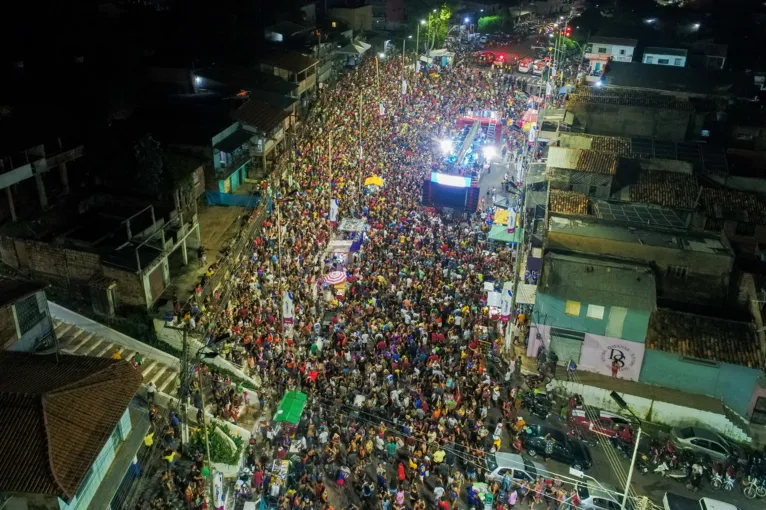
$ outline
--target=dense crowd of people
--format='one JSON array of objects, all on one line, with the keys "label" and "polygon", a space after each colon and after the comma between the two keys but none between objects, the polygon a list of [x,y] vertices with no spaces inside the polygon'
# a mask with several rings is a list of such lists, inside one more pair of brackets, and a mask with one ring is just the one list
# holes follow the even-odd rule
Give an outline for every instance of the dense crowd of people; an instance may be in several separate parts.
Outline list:
[{"label": "dense crowd of people", "polygon": [[[511,125],[521,113],[540,99],[515,94],[516,78],[507,70],[474,68],[468,56],[459,54],[451,67],[417,76],[409,69],[407,95],[401,95],[402,58],[391,58],[381,63],[378,79],[374,60],[364,63],[323,94],[297,135],[291,179],[282,180],[272,196],[274,207],[251,245],[249,257],[242,257],[225,306],[214,294],[182,311],[188,324],[223,346],[225,358],[238,360],[277,400],[285,391],[298,390],[310,395],[299,425],[276,430],[264,422],[260,435],[277,457],[291,460],[287,480],[280,482],[268,457],[262,457],[252,445],[248,455],[254,490],[272,498],[279,508],[331,508],[326,487],[341,488],[342,501],[387,509],[453,507],[463,497],[473,506],[508,508],[528,499],[534,507],[546,495],[548,509],[557,508],[565,492],[551,481],[512,486],[510,479],[487,483],[488,457],[505,444],[517,451],[521,450],[518,393],[511,383],[521,367],[521,361],[495,365],[487,360],[501,349],[506,324],[490,316],[486,290],[498,290],[512,275],[515,250],[488,241],[486,215],[447,216],[420,205],[422,181],[440,163],[439,138],[454,131],[456,118],[467,111],[492,110],[500,113],[506,132],[501,149],[511,162],[511,180],[518,182],[532,155],[527,135]],[[330,216],[330,199],[338,199],[339,217],[363,219],[368,227],[355,238],[360,248],[335,261],[326,251],[329,240],[340,237]],[[224,419],[235,419],[242,397],[219,379],[215,394],[218,413]],[[291,292],[295,306],[295,323],[287,329],[281,322],[282,293]],[[326,284],[324,276],[335,268],[348,274],[343,288]],[[381,175],[385,185],[373,190],[360,185],[370,175]]]}]

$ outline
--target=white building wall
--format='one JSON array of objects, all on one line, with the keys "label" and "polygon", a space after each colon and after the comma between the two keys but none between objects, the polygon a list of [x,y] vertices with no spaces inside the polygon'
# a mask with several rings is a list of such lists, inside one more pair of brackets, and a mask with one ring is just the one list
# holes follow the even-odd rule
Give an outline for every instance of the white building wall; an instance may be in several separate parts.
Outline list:
[{"label": "white building wall", "polygon": [[[653,423],[659,423],[673,427],[682,426],[703,426],[713,430],[735,441],[748,443],[752,441],[746,433],[731,422],[723,413],[723,405],[720,414],[681,406],[662,401],[649,399],[620,392],[620,395],[636,415],[643,420]],[[618,406],[610,396],[611,391],[606,389],[558,379],[556,383],[558,387],[564,388],[567,393],[576,393],[582,396],[584,404],[612,412],[624,414],[623,410]]]},{"label": "white building wall", "polygon": [[661,65],[681,67],[685,67],[686,61],[686,56],[666,55],[654,53],[644,53],[642,63],[646,64]]}]

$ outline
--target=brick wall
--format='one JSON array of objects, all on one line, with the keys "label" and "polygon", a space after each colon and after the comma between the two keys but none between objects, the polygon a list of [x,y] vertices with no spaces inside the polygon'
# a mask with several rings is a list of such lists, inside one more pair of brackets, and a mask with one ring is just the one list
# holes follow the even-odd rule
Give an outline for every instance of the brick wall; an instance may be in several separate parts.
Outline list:
[{"label": "brick wall", "polygon": [[17,339],[15,322],[14,320],[12,306],[8,306],[0,309],[0,348],[7,348],[14,343],[15,343]]},{"label": "brick wall", "polygon": [[67,249],[63,249],[66,261],[68,275],[70,279],[86,282],[90,280],[94,275],[99,275],[102,273],[99,255],[91,253]]},{"label": "brick wall", "polygon": [[6,264],[18,269],[19,267],[19,263],[13,239],[8,237],[2,237],[0,240],[0,259]]},{"label": "brick wall", "polygon": [[67,264],[63,249],[49,244],[30,240],[26,240],[24,243],[26,250],[28,266],[32,276],[50,282],[55,285],[62,287],[67,287],[68,283]]},{"label": "brick wall", "polygon": [[118,269],[104,264],[103,269],[103,273],[105,277],[115,280],[117,283],[116,292],[118,303],[122,305],[138,306],[146,309],[146,299],[140,275],[135,273]]}]

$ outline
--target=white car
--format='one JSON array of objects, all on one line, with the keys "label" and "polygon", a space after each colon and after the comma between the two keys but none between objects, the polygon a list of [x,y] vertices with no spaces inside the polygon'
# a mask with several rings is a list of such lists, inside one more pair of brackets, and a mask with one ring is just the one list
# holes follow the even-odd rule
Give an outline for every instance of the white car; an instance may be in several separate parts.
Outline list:
[{"label": "white car", "polygon": [[488,39],[486,35],[480,37],[479,42],[483,44],[487,43]]},{"label": "white car", "polygon": [[544,476],[547,471],[543,465],[519,454],[504,452],[499,452],[491,454],[486,458],[487,466],[490,472],[489,479],[501,483],[505,474],[509,473],[511,478],[519,482],[524,480],[531,481],[535,481],[538,476]]}]

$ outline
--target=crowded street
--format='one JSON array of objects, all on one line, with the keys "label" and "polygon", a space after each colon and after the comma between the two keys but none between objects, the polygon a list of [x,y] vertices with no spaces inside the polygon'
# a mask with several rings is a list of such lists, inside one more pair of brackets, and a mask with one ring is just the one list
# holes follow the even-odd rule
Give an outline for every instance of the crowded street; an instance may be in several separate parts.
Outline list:
[{"label": "crowded street", "polygon": [[[530,369],[509,349],[512,336],[523,346],[527,332],[524,310],[520,307],[504,316],[490,313],[487,290],[499,291],[512,278],[519,246],[487,239],[499,198],[519,210],[520,197],[510,189],[523,189],[524,172],[542,155],[518,121],[526,110],[559,105],[564,98],[528,96],[516,89],[521,83],[511,67],[476,68],[470,53],[458,52],[453,64],[416,74],[411,62],[403,69],[401,56],[367,61],[343,78],[337,87],[324,90],[308,120],[298,129],[293,152],[283,155],[292,171],[276,185],[264,189],[270,212],[235,272],[226,302],[219,291],[177,313],[178,320],[220,347],[225,358],[240,365],[261,383],[259,404],[243,408],[258,419],[237,490],[238,502],[261,499],[266,508],[511,508],[518,504],[555,509],[589,498],[585,471],[606,481],[597,488],[618,509],[623,496],[613,467],[625,465],[606,444],[596,460],[586,447],[566,463],[539,464],[556,455],[555,448],[578,450],[564,426],[576,405],[574,397],[554,395],[555,360],[540,361]],[[497,111],[504,128],[496,162],[468,169],[479,179],[480,197],[477,212],[422,206],[423,183],[432,171],[462,175],[468,170],[446,163],[439,150],[440,141],[457,136],[456,118],[477,111]],[[243,400],[230,381],[214,380],[215,416],[235,421]],[[285,395],[308,395],[294,424],[281,420],[276,406]],[[197,501],[202,501],[205,487],[199,458],[191,473],[199,480]],[[630,492],[629,509],[649,502]],[[328,248],[337,241],[352,245],[344,253]],[[340,229],[347,219],[362,227]]]}]

